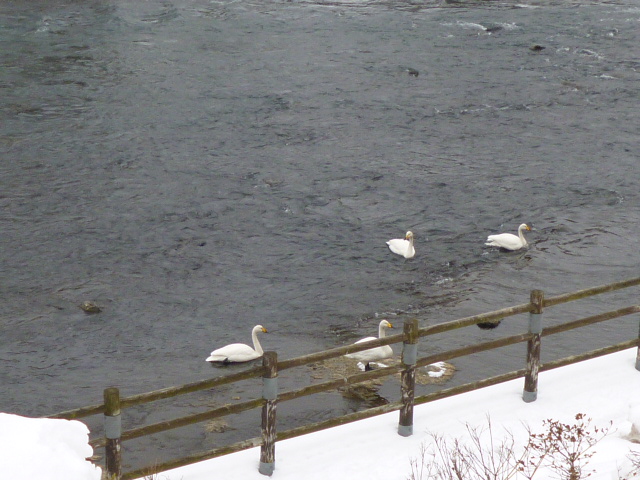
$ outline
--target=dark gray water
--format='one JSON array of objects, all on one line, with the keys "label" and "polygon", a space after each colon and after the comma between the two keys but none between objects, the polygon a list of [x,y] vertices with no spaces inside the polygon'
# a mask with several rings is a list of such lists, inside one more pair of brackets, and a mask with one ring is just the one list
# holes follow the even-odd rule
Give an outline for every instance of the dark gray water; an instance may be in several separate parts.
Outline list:
[{"label": "dark gray water", "polygon": [[[34,416],[100,402],[103,387],[117,384],[125,395],[218,375],[204,360],[213,347],[249,339],[250,328],[258,322],[270,329],[262,344],[285,358],[347,343],[374,333],[380,317],[398,324],[417,316],[422,326],[528,301],[529,289],[542,288],[550,295],[638,276],[638,165],[640,4],[635,0],[615,2],[263,2],[154,1],[3,2],[0,8],[0,223],[1,227],[0,410]],[[634,321],[590,330],[589,336],[565,335],[542,351],[548,356],[621,340],[638,331]],[[457,364],[459,381],[522,367],[521,349]],[[486,234],[515,230],[522,221],[533,224],[528,251],[508,254],[483,247]],[[311,421],[358,406],[329,396],[314,409],[292,406],[279,421],[285,426],[300,418]],[[467,329],[428,347],[445,348],[522,330],[525,317],[488,332]],[[416,258],[407,261],[390,253],[384,243],[410,229],[416,234]],[[96,301],[104,311],[90,317],[77,307],[84,300]],[[197,445],[214,442],[199,430],[193,434]],[[610,309],[608,298],[584,308]],[[137,419],[154,420],[152,408]],[[637,292],[617,296],[632,299]]]}]

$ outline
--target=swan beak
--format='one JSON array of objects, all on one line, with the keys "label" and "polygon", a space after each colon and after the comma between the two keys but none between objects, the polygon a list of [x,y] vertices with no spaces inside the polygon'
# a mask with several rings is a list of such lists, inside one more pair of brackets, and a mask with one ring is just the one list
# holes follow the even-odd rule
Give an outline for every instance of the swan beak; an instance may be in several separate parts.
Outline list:
[{"label": "swan beak", "polygon": [[262,330],[263,333],[268,333],[268,330],[267,329],[263,327]]},{"label": "swan beak", "polygon": [[531,227],[528,225],[527,224],[526,229],[527,231],[531,231]]},{"label": "swan beak", "polygon": [[393,328],[393,326],[390,322],[386,322],[388,323],[388,328]]}]

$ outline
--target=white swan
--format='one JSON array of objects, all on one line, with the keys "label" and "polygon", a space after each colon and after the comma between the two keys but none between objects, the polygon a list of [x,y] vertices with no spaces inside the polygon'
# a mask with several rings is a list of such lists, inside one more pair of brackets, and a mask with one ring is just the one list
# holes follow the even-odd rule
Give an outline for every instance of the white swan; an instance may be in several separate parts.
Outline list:
[{"label": "white swan", "polygon": [[505,233],[488,236],[485,245],[498,247],[513,251],[521,248],[527,246],[527,242],[523,234],[523,231],[530,231],[531,229],[528,225],[523,223],[519,227],[517,236],[509,233]]},{"label": "white swan", "polygon": [[413,258],[415,254],[413,233],[409,230],[406,234],[404,239],[392,239],[386,242],[389,248],[392,252],[402,256],[408,259]]},{"label": "white swan", "polygon": [[264,354],[263,350],[257,336],[261,332],[267,333],[267,329],[260,325],[256,325],[252,330],[252,337],[254,348],[251,348],[249,345],[238,343],[231,344],[212,351],[210,355],[205,361],[209,362],[234,363],[239,362],[245,362],[259,358]]},{"label": "white swan", "polygon": [[[371,370],[369,362],[380,360],[393,356],[393,350],[389,345],[385,345],[354,353],[345,355],[345,356],[365,363],[365,370]],[[379,324],[378,334],[378,338],[385,338],[385,330],[388,328],[393,328],[392,324],[386,320],[382,320]],[[366,337],[354,343],[357,344],[369,341],[376,340],[376,337]]]}]

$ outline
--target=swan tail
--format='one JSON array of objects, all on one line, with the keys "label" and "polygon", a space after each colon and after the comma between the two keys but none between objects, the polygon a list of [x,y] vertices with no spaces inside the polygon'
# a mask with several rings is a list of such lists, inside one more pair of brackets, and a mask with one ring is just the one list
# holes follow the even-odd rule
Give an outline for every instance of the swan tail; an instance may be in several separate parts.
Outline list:
[{"label": "swan tail", "polygon": [[224,356],[216,355],[211,355],[204,361],[211,362],[217,362],[228,363],[229,361],[228,357]]}]

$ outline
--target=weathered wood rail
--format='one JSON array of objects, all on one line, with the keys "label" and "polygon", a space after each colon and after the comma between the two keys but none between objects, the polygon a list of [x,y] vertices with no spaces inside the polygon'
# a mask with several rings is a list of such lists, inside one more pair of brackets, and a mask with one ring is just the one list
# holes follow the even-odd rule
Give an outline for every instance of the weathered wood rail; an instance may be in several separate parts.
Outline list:
[{"label": "weathered wood rail", "polygon": [[[61,412],[50,417],[76,419],[98,414],[104,414],[104,435],[89,442],[95,448],[105,447],[105,474],[109,480],[131,480],[145,476],[152,470],[159,472],[254,447],[261,446],[259,472],[271,476],[275,467],[275,447],[277,442],[335,426],[394,411],[399,411],[398,434],[405,436],[413,434],[413,406],[507,381],[524,377],[523,400],[528,403],[537,400],[537,373],[637,346],[636,369],[640,370],[640,330],[636,330],[629,340],[599,349],[540,364],[541,345],[543,337],[630,315],[640,313],[640,305],[628,306],[548,327],[543,327],[543,314],[546,308],[605,293],[640,285],[639,277],[627,280],[546,298],[541,290],[532,290],[529,302],[507,308],[420,328],[416,319],[405,322],[403,333],[365,343],[347,345],[295,358],[278,361],[276,352],[265,352],[262,364],[233,374],[121,398],[117,388],[110,387],[104,390],[104,403]],[[253,409],[262,407],[262,435],[219,448],[164,462],[122,473],[122,442],[188,425]],[[275,429],[277,404],[317,393],[330,391],[367,381],[392,375],[400,372],[401,400],[308,425],[280,432]],[[415,397],[415,373],[417,368],[527,341],[526,367],[489,378]],[[122,431],[122,411],[134,406],[262,376],[263,393],[261,398],[224,406],[170,420]],[[402,361],[400,365],[385,367],[311,385],[291,391],[279,392],[277,383],[279,372],[379,346],[393,344],[403,342]],[[522,313],[530,313],[527,332],[417,358],[419,338],[474,325],[499,321]]]}]

